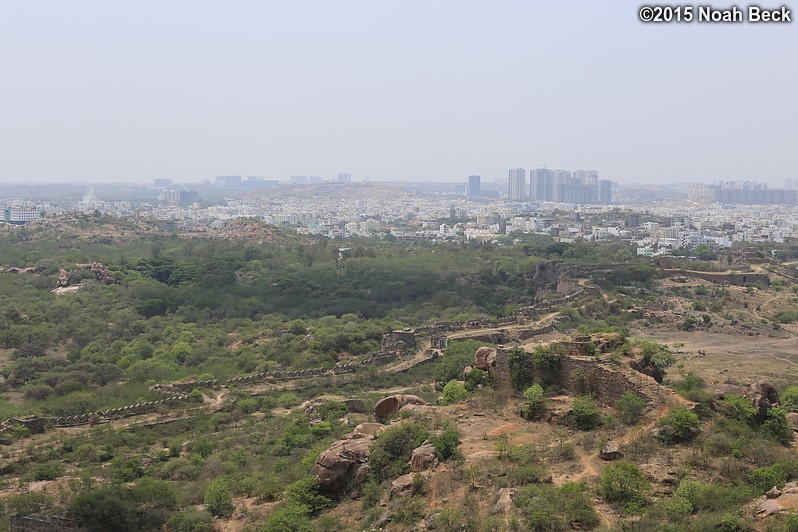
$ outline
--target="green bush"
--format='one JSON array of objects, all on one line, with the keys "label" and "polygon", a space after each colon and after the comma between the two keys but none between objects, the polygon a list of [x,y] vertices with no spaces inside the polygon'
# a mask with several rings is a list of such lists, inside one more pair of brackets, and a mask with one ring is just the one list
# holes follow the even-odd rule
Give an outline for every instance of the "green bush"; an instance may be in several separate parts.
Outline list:
[{"label": "green bush", "polygon": [[683,479],[673,494],[689,501],[693,512],[717,512],[737,508],[746,501],[756,496],[756,490],[740,486],[706,483],[688,479]]},{"label": "green bush", "polygon": [[750,400],[741,395],[730,394],[725,396],[722,403],[722,408],[725,415],[730,418],[752,426],[756,425],[756,419],[758,411],[755,407],[753,407]]},{"label": "green bush", "polygon": [[524,402],[522,408],[522,415],[528,419],[540,419],[546,411],[546,400],[544,392],[541,386],[536,383],[525,390],[524,395]]},{"label": "green bush", "polygon": [[316,532],[314,527],[309,517],[309,510],[305,507],[301,505],[293,503],[279,505],[272,514],[265,520],[261,532]]},{"label": "green bush", "polygon": [[212,480],[206,489],[203,501],[211,515],[224,517],[231,515],[233,511],[233,502],[231,493],[226,478],[217,478]]},{"label": "green bush", "polygon": [[641,416],[647,404],[646,402],[628,389],[616,402],[615,407],[622,422],[627,425],[631,425],[637,422]]},{"label": "green bush", "polygon": [[389,427],[378,437],[372,446],[369,462],[373,472],[382,480],[396,477],[408,472],[409,468],[408,464],[413,450],[424,442],[429,437],[429,433],[421,424],[414,422],[406,422]]},{"label": "green bush", "polygon": [[700,433],[700,422],[697,414],[684,408],[675,408],[672,412],[659,420],[660,438],[669,443],[674,443],[690,441]]},{"label": "green bush", "polygon": [[462,401],[467,397],[467,391],[465,386],[460,380],[451,380],[443,387],[442,400],[442,404],[447,405]]},{"label": "green bush", "polygon": [[571,411],[569,417],[575,427],[581,430],[591,430],[601,425],[601,416],[594,400],[591,396],[579,396],[574,399]]},{"label": "green bush", "polygon": [[762,432],[774,440],[783,445],[789,444],[793,439],[793,431],[787,418],[787,412],[783,407],[776,406],[769,409],[766,418],[761,427]]},{"label": "green bush", "polygon": [[285,500],[289,503],[307,508],[309,514],[314,514],[331,505],[331,500],[327,497],[321,494],[318,489],[318,478],[312,475],[307,475],[289,486],[286,491]]},{"label": "green bush", "polygon": [[777,463],[769,466],[757,468],[750,473],[749,478],[750,483],[762,494],[774,486],[780,488],[788,481],[788,472],[783,464]]},{"label": "green bush", "polygon": [[798,412],[798,386],[788,386],[783,392],[780,397],[781,401],[781,406],[787,410],[791,412]]},{"label": "green bush", "polygon": [[32,474],[35,481],[53,480],[63,474],[63,469],[59,463],[51,462],[50,463],[40,464],[34,467]]},{"label": "green bush", "polygon": [[212,515],[208,512],[189,508],[172,516],[168,523],[168,530],[176,532],[211,532],[213,529]]},{"label": "green bush", "polygon": [[534,380],[535,368],[533,358],[531,354],[518,347],[514,347],[509,354],[508,362],[511,382],[514,389],[519,390],[524,390],[533,384]]},{"label": "green bush", "polygon": [[465,387],[471,393],[481,386],[487,386],[491,384],[491,379],[488,373],[478,368],[473,368],[466,378]]},{"label": "green bush", "polygon": [[445,461],[452,459],[462,459],[462,454],[459,449],[460,442],[459,433],[455,425],[451,425],[444,430],[441,434],[432,439],[432,444],[435,449],[436,454],[440,460]]},{"label": "green bush", "polygon": [[120,531],[137,530],[134,505],[132,501],[127,500],[111,488],[104,488],[97,491],[81,494],[69,506],[67,515],[76,521],[80,526],[93,530],[111,530]]},{"label": "green bush", "polygon": [[651,488],[647,479],[637,465],[627,462],[615,462],[608,465],[602,473],[599,480],[600,490],[606,501],[626,506],[631,505],[645,506],[648,502],[648,494]]}]

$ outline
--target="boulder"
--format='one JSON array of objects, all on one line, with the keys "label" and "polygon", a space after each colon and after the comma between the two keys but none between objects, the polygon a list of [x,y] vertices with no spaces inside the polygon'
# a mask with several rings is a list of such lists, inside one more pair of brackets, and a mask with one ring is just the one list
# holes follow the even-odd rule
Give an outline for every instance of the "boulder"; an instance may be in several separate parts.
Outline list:
[{"label": "boulder", "polygon": [[607,442],[601,449],[599,453],[599,458],[606,461],[611,461],[620,459],[624,456],[620,449],[619,444],[612,442]]},{"label": "boulder", "polygon": [[400,497],[411,496],[415,493],[416,485],[413,478],[414,474],[405,474],[394,480],[391,485],[390,496],[391,498]]},{"label": "boulder", "polygon": [[774,499],[769,499],[764,502],[758,505],[755,512],[757,516],[762,517],[766,517],[775,514],[781,513],[785,509]]},{"label": "boulder", "polygon": [[372,438],[383,432],[386,428],[386,426],[380,423],[363,423],[356,426],[353,432],[345,437],[349,439]]},{"label": "boulder", "polygon": [[490,373],[495,366],[496,350],[487,346],[478,348],[475,354],[474,367]]},{"label": "boulder", "polygon": [[492,511],[493,514],[506,514],[512,511],[514,507],[513,501],[513,497],[517,490],[516,488],[500,488],[498,494],[498,499]]},{"label": "boulder", "polygon": [[470,366],[466,366],[463,371],[462,378],[463,381],[467,381],[469,374],[475,369]]},{"label": "boulder", "polygon": [[421,398],[414,395],[399,394],[384,398],[375,405],[374,412],[375,417],[379,420],[383,420],[388,419],[396,414],[400,409],[409,404],[424,405],[428,405],[429,403]]},{"label": "boulder", "polygon": [[758,409],[758,419],[763,422],[767,416],[767,411],[775,405],[780,403],[778,391],[772,384],[765,380],[760,380],[749,387],[746,393],[746,397],[750,399],[753,406]]},{"label": "boulder", "polygon": [[330,448],[322,453],[316,461],[311,472],[318,478],[320,491],[337,494],[344,492],[358,477],[362,482],[368,474],[362,474],[362,466],[367,464],[371,446],[374,441],[369,438],[357,438],[359,439],[340,440],[333,443]]},{"label": "boulder", "polygon": [[786,416],[789,424],[791,428],[794,432],[798,432],[798,413],[794,412],[790,412],[786,414]]},{"label": "boulder", "polygon": [[782,495],[782,491],[780,490],[775,486],[774,486],[769,490],[765,493],[765,494],[768,499],[775,499]]},{"label": "boulder", "polygon": [[411,455],[410,464],[409,463],[411,472],[419,472],[429,469],[434,465],[436,458],[435,450],[432,444],[426,441],[425,443],[413,450]]},{"label": "boulder", "polygon": [[743,396],[747,393],[744,387],[726,383],[720,383],[711,386],[707,389],[713,394],[713,397],[719,400],[723,400],[728,395],[739,395]]}]

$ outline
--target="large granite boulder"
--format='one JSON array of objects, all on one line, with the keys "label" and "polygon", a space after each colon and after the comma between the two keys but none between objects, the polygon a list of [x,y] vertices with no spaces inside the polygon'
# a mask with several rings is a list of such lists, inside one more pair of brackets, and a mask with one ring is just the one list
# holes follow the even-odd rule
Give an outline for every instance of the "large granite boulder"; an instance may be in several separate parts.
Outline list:
[{"label": "large granite boulder", "polygon": [[380,423],[363,423],[356,426],[352,433],[343,437],[349,439],[374,438],[383,432],[387,427]]},{"label": "large granite boulder", "polygon": [[620,459],[624,456],[620,449],[620,447],[617,443],[613,442],[607,442],[600,450],[599,454],[599,458],[606,461],[612,461]]},{"label": "large granite boulder", "polygon": [[384,398],[375,405],[374,412],[375,417],[379,420],[387,420],[393,416],[405,406],[412,404],[421,405],[427,405],[430,403],[415,395],[398,394]]},{"label": "large granite boulder", "polygon": [[425,441],[425,443],[413,450],[411,455],[410,464],[409,463],[411,472],[420,472],[431,468],[435,464],[436,456],[435,449],[431,443]]},{"label": "large granite boulder", "polygon": [[491,373],[495,367],[496,354],[496,350],[487,346],[478,348],[475,354],[474,367],[482,370]]},{"label": "large granite boulder", "polygon": [[391,485],[390,496],[392,498],[399,497],[412,496],[415,492],[417,485],[414,481],[414,474],[410,473],[401,476],[394,480]]},{"label": "large granite boulder", "polygon": [[746,393],[746,397],[751,400],[751,405],[758,409],[758,420],[763,421],[766,419],[768,410],[780,402],[778,391],[772,384],[765,380],[760,380],[749,387]]},{"label": "large granite boulder", "polygon": [[311,472],[318,478],[320,490],[327,493],[338,494],[343,492],[357,481],[364,482],[368,475],[368,460],[370,453],[370,448],[373,442],[372,438],[355,438],[357,439],[340,440],[333,443],[330,448],[322,453],[316,461]]}]

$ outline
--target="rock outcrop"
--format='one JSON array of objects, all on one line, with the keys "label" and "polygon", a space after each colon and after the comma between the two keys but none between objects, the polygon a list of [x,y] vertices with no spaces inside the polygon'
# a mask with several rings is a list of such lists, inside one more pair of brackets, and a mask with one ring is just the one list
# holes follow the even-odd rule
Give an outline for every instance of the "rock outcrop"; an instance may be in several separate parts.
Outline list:
[{"label": "rock outcrop", "polygon": [[391,498],[411,496],[415,493],[417,485],[414,481],[414,474],[410,473],[401,476],[394,480],[391,485],[390,496]]},{"label": "rock outcrop", "polygon": [[410,463],[409,463],[411,472],[420,472],[432,468],[436,460],[436,455],[435,450],[432,444],[426,441],[425,443],[413,450],[411,456]]},{"label": "rock outcrop", "polygon": [[339,494],[345,491],[350,487],[362,484],[367,478],[370,471],[368,460],[373,439],[372,437],[357,437],[357,438],[341,440],[334,442],[329,449],[323,452],[316,461],[311,472],[318,478],[320,490],[327,493]]},{"label": "rock outcrop", "polygon": [[404,407],[411,404],[422,405],[429,405],[429,403],[416,395],[411,395],[399,394],[384,398],[375,405],[374,414],[377,420],[386,420],[392,417]]},{"label": "rock outcrop", "polygon": [[474,367],[482,370],[491,373],[495,367],[496,359],[496,349],[488,347],[481,347],[475,352]]},{"label": "rock outcrop", "polygon": [[498,498],[496,503],[493,508],[492,513],[503,515],[509,513],[514,509],[513,498],[517,490],[516,488],[500,488],[498,494]]},{"label": "rock outcrop", "polygon": [[757,416],[760,421],[766,420],[768,410],[780,402],[778,391],[772,384],[765,380],[760,380],[750,386],[745,396],[750,399],[752,404],[759,411]]},{"label": "rock outcrop", "polygon": [[611,442],[607,442],[601,449],[599,453],[599,458],[606,461],[611,461],[620,459],[624,456],[620,449],[620,447],[617,443]]}]

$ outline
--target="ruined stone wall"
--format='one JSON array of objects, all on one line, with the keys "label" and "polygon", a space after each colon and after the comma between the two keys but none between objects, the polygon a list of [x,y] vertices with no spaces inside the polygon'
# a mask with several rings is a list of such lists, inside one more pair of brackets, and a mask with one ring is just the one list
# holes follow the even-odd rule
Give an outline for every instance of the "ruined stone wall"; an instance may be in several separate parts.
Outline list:
[{"label": "ruined stone wall", "polygon": [[631,391],[646,402],[652,402],[655,397],[650,397],[644,388],[634,382],[621,370],[598,363],[595,359],[582,357],[566,356],[562,358],[560,376],[562,389],[570,394],[578,395],[583,394],[593,394],[599,403],[612,406],[626,391]]},{"label": "ruined stone wall", "polygon": [[[648,403],[656,402],[656,393],[652,392],[654,385],[641,375],[638,379],[633,380],[624,371],[600,363],[593,358],[581,357],[567,355],[562,357],[559,377],[560,387],[563,392],[573,395],[593,395],[600,404],[613,405],[625,392],[629,390]],[[502,388],[509,388],[511,384],[509,362],[510,348],[498,348],[496,354],[494,380],[494,386]]]},{"label": "ruined stone wall", "polygon": [[751,283],[762,283],[766,285],[770,285],[770,279],[767,274],[753,273],[730,273],[706,272],[678,269],[673,269],[669,270],[664,270],[664,274],[669,276],[680,275],[694,277],[716,283],[726,283],[732,285],[743,285]]},{"label": "ruined stone wall", "polygon": [[535,329],[528,329],[520,331],[518,335],[518,339],[522,341],[533,337],[550,333],[555,330],[555,323],[539,328]]}]

